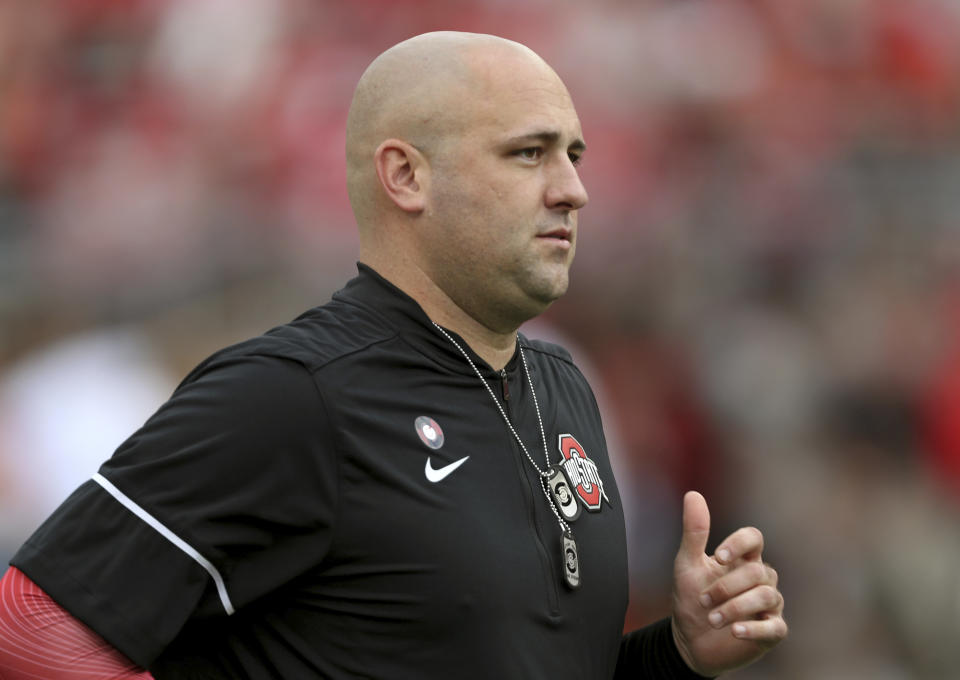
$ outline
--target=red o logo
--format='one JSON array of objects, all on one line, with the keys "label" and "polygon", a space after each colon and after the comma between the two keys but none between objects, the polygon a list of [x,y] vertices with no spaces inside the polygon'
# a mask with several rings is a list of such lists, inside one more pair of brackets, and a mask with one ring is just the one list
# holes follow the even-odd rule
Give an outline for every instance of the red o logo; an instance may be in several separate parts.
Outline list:
[{"label": "red o logo", "polygon": [[558,443],[559,449],[564,459],[563,465],[573,485],[577,494],[589,510],[595,511],[599,510],[604,494],[595,463],[588,457],[583,448],[573,435],[566,433],[559,435]]}]

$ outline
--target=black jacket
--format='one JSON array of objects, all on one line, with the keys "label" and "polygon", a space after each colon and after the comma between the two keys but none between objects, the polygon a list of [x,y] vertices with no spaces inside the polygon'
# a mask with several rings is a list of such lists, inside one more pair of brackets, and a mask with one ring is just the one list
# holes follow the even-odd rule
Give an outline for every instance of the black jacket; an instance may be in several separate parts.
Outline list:
[{"label": "black jacket", "polygon": [[617,667],[634,677],[691,677],[673,647],[666,621],[622,639],[621,630],[628,597],[624,521],[593,393],[567,353],[559,347],[519,337],[531,378],[528,383],[519,351],[502,373],[495,372],[463,344],[539,467],[547,467],[530,381],[536,392],[550,463],[568,462],[584,510],[573,524],[583,582],[577,590],[565,586],[562,530],[541,489],[539,478],[472,367],[410,298],[362,264],[358,275],[328,303],[260,337],[223,350],[199,365],[152,418],[30,538],[12,561],[66,608],[158,678],[566,678],[582,680],[613,677]]}]

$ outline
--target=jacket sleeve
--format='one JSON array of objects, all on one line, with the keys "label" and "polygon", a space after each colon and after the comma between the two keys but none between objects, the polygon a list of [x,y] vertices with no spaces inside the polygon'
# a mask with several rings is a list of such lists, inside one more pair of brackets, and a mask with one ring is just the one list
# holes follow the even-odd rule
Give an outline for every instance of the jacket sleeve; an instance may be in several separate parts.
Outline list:
[{"label": "jacket sleeve", "polygon": [[692,671],[683,660],[674,642],[669,617],[624,635],[621,640],[615,673],[614,680],[700,680],[704,677]]},{"label": "jacket sleeve", "polygon": [[332,536],[337,496],[337,463],[330,444],[332,438],[313,376],[298,362],[271,356],[243,354],[222,357],[196,372],[90,479],[79,487],[29,538],[10,561],[60,605],[135,662],[148,669],[191,621],[228,617],[301,575],[323,559]]},{"label": "jacket sleeve", "polygon": [[7,680],[33,680],[40,677],[54,677],[64,680],[79,680],[94,677],[116,680],[152,680],[152,675],[138,667],[93,631],[72,616],[20,571],[11,567],[0,581],[0,678]]}]

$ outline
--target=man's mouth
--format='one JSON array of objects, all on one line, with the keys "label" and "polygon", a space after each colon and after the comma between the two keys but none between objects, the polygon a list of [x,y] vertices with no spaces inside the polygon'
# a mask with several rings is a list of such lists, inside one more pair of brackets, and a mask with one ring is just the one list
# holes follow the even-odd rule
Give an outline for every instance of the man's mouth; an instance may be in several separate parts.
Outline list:
[{"label": "man's mouth", "polygon": [[538,234],[538,238],[546,238],[570,242],[572,237],[572,230],[568,228],[559,227],[546,232]]}]

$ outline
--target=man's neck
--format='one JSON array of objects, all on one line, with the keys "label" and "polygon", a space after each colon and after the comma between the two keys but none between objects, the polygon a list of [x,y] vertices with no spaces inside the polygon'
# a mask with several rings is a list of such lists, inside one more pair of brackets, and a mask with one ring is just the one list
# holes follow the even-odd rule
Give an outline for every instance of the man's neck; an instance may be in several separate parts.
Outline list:
[{"label": "man's neck", "polygon": [[516,350],[517,335],[515,331],[508,334],[496,333],[478,322],[455,304],[451,311],[440,307],[431,310],[418,300],[429,317],[438,324],[457,333],[485,362],[495,370],[499,371],[510,361]]},{"label": "man's neck", "polygon": [[484,325],[458,305],[422,271],[416,267],[402,266],[368,258],[364,262],[416,301],[431,320],[459,335],[475,353],[494,369],[499,371],[510,361],[516,350],[516,330],[506,333],[497,332]]}]

